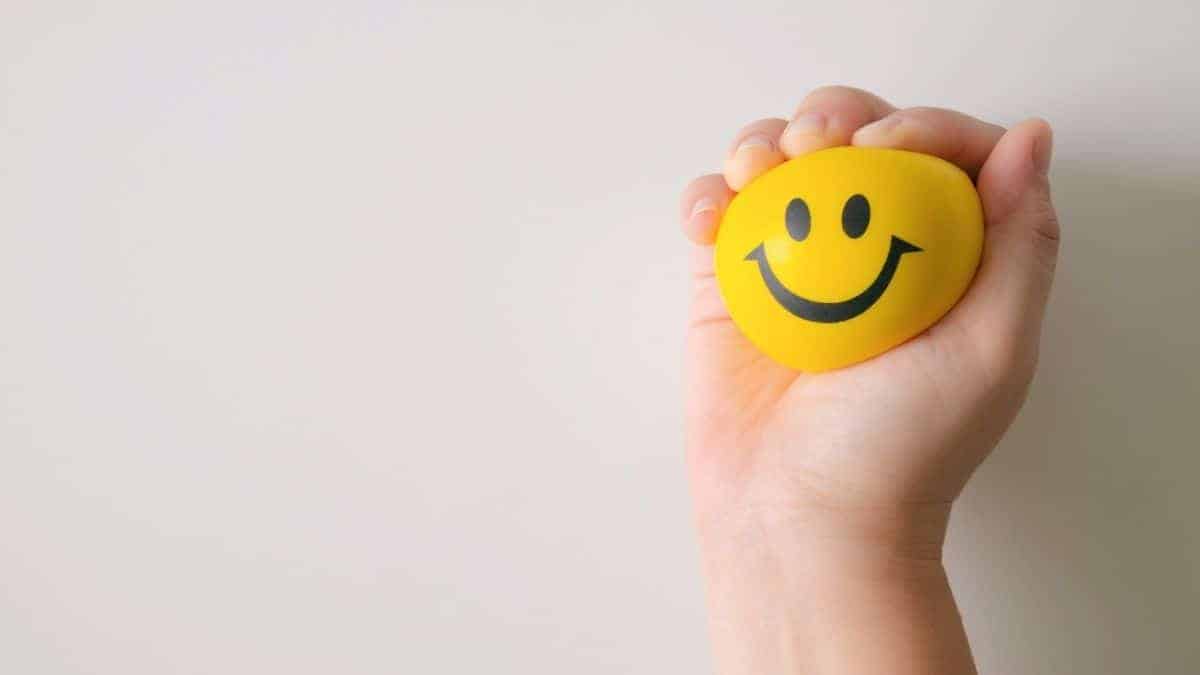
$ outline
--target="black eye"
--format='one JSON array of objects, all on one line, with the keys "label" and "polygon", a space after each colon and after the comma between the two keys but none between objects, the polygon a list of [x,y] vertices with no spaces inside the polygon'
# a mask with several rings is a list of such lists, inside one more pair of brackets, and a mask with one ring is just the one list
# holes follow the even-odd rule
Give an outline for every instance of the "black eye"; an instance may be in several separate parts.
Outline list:
[{"label": "black eye", "polygon": [[855,194],[848,199],[843,209],[842,216],[843,229],[848,237],[855,238],[861,237],[867,229],[870,219],[870,206],[866,197],[860,194]]},{"label": "black eye", "polygon": [[787,229],[790,236],[797,241],[802,241],[808,236],[811,226],[811,217],[809,209],[805,201],[799,198],[794,198],[787,206],[785,218]]}]

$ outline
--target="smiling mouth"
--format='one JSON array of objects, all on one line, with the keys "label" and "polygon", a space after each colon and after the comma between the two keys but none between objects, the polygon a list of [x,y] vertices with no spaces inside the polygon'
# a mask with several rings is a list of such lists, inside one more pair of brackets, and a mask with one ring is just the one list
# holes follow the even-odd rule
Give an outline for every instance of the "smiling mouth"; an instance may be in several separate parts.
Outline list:
[{"label": "smiling mouth", "polygon": [[856,296],[840,302],[821,302],[810,300],[794,293],[785,287],[771,268],[766,256],[764,244],[760,244],[744,258],[748,261],[756,261],[765,284],[776,301],[794,316],[810,321],[824,323],[836,323],[854,318],[866,311],[883,295],[893,278],[903,254],[923,251],[918,247],[894,235],[891,239],[887,258],[877,276],[870,286]]}]

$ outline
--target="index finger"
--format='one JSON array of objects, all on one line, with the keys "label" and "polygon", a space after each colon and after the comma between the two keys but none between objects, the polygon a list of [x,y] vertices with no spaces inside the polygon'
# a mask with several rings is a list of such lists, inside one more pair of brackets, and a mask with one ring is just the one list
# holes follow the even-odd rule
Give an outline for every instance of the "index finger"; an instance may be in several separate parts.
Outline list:
[{"label": "index finger", "polygon": [[910,108],[897,111],[857,130],[852,138],[852,145],[902,149],[938,156],[959,166],[974,179],[1004,133],[1004,128],[955,111],[938,108]]}]

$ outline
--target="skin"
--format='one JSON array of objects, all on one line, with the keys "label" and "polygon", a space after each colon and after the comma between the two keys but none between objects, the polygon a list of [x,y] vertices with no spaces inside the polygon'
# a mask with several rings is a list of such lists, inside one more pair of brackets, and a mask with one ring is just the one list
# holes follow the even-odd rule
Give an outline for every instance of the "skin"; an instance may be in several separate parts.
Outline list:
[{"label": "skin", "polygon": [[[1034,118],[1008,129],[937,107],[898,109],[871,93],[847,87],[824,87],[805,96],[792,120],[766,119],[748,124],[734,138],[720,174],[697,177],[683,192],[679,211],[685,235],[693,242],[693,287],[686,353],[686,442],[717,670],[722,675],[889,673],[893,675],[959,675],[977,672],[942,563],[942,548],[951,507],[972,473],[999,441],[1021,407],[1035,370],[1042,319],[1055,268],[1060,234],[1047,176],[1052,144],[1048,123]],[[758,352],[732,324],[713,276],[713,244],[723,211],[735,193],[764,171],[801,154],[840,145],[901,148],[939,156],[962,167],[976,182],[985,212],[985,244],[979,272],[967,294],[950,313],[926,332],[895,349],[857,366],[810,376],[780,366]]]}]

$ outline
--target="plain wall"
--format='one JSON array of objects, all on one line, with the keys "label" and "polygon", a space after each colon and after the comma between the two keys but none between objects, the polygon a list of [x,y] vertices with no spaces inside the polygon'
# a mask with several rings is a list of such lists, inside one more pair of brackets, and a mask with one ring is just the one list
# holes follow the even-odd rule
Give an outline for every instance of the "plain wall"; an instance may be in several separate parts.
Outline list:
[{"label": "plain wall", "polygon": [[1200,349],[1200,45],[1192,2],[883,2],[844,3],[166,3],[5,2],[0,19],[0,673],[684,673],[710,670],[701,591],[682,462],[679,367],[686,288],[686,249],[675,218],[677,193],[691,176],[716,169],[735,130],[757,117],[788,115],[809,88],[836,82],[870,88],[898,104],[954,107],[1003,124],[1044,115],[1057,130],[1053,186],[1066,232],[1039,376],[1019,422],[974,480],[955,512],[947,559],[981,670],[986,673],[1195,673],[1200,666],[1200,490]]}]

